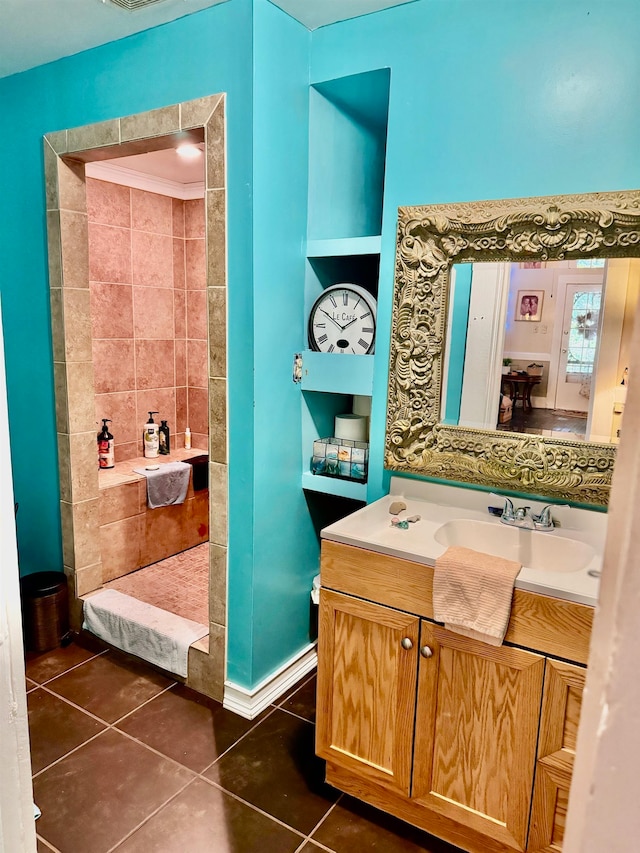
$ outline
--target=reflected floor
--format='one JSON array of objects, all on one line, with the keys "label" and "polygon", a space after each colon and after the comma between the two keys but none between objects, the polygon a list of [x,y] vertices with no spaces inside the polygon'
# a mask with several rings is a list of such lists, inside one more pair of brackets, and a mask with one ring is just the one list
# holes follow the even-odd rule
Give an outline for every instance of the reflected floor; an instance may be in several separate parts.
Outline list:
[{"label": "reflected floor", "polygon": [[587,414],[572,411],[545,409],[534,409],[524,413],[521,408],[516,408],[513,413],[512,419],[509,423],[497,425],[497,429],[503,431],[552,436],[569,439],[584,440],[586,432]]},{"label": "reflected floor", "polygon": [[105,584],[103,589],[113,589],[172,613],[205,625],[209,624],[208,604],[209,543],[199,545]]}]

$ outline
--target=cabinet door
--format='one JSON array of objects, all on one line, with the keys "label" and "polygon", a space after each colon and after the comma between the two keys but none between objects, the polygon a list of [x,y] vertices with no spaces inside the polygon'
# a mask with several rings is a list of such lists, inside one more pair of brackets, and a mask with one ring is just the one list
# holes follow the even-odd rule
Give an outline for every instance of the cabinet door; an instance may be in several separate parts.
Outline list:
[{"label": "cabinet door", "polygon": [[533,653],[505,646],[495,647],[451,633],[436,625],[423,621],[421,631],[415,757],[412,797],[425,806],[515,850],[525,850],[532,790],[545,659]]},{"label": "cabinet door", "polygon": [[417,673],[419,619],[402,612],[322,589],[320,595],[316,749],[317,754],[331,762],[394,791],[409,795]]},{"label": "cabinet door", "polygon": [[582,698],[587,669],[579,666],[549,659],[546,670],[541,720],[541,727],[532,812],[530,836],[528,850],[543,853],[558,853],[562,848],[568,802]]}]

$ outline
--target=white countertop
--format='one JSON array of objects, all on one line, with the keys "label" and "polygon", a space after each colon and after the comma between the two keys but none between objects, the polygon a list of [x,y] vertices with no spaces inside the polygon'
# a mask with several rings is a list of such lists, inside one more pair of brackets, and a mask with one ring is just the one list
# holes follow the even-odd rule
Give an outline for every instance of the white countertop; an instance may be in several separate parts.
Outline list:
[{"label": "white countertop", "polygon": [[[487,506],[502,506],[499,497],[479,491],[392,476],[390,494],[323,529],[320,534],[326,539],[433,566],[436,560],[447,548],[435,538],[443,525],[457,519],[469,519],[504,528],[500,531],[486,530],[500,536],[506,529],[523,554],[530,553],[531,537],[549,537],[551,541],[539,543],[552,552],[555,537],[558,553],[563,545],[570,552],[573,542],[583,543],[575,549],[587,555],[578,571],[552,571],[541,568],[533,569],[524,564],[515,582],[515,587],[593,606],[598,602],[599,578],[591,576],[590,572],[601,570],[607,523],[606,513],[570,507],[554,506],[551,514],[559,524],[554,531],[544,532],[508,527],[487,511]],[[420,516],[420,521],[410,524],[408,530],[392,526],[389,505],[401,499],[408,506],[398,517]],[[533,501],[515,498],[512,503],[517,507],[527,504],[535,514],[545,505],[545,501]],[[464,543],[465,547],[474,548],[473,540]],[[490,548],[475,548],[492,553]]]}]

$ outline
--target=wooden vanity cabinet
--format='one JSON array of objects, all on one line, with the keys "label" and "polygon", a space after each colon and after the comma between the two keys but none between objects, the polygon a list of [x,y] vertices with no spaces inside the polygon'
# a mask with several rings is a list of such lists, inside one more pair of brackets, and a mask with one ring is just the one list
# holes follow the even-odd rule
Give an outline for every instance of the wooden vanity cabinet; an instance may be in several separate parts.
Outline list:
[{"label": "wooden vanity cabinet", "polygon": [[[517,850],[525,850],[536,754],[540,705],[543,689],[544,657],[528,651],[504,646],[496,647],[456,635],[435,624],[422,621],[421,635],[412,798],[427,808],[466,825],[480,833]],[[430,658],[421,655],[426,649],[432,653]]]},{"label": "wooden vanity cabinet", "polygon": [[[550,598],[527,593],[512,610],[524,620],[540,606],[549,613],[548,625],[509,626],[509,635],[523,638],[528,648],[506,645],[495,647],[454,634],[432,620],[431,598],[432,568],[348,546],[324,542],[320,610],[316,752],[327,761],[327,782],[472,853],[504,853],[508,851],[561,851],[585,668],[551,658],[561,652],[562,631],[590,628],[591,608],[560,601],[554,614]],[[586,663],[588,634],[580,640],[572,639],[571,650]],[[528,601],[530,596],[548,599],[542,603]]]},{"label": "wooden vanity cabinet", "polygon": [[321,596],[319,635],[323,646],[319,656],[332,665],[323,668],[318,684],[318,706],[325,711],[317,721],[316,736],[317,751],[322,757],[388,789],[408,796],[410,792],[417,670],[415,653],[419,639],[420,620],[412,615],[323,589]]},{"label": "wooden vanity cabinet", "polygon": [[562,847],[581,705],[586,676],[586,669],[569,663],[549,659],[546,666],[545,683],[540,725],[540,734],[528,850],[538,853],[559,853]]}]

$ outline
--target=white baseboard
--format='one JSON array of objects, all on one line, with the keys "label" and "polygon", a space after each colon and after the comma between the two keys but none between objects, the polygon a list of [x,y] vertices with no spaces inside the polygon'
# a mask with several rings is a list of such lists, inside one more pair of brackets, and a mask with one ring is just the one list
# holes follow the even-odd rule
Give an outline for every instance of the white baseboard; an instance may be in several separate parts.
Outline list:
[{"label": "white baseboard", "polygon": [[316,643],[312,643],[297,654],[253,689],[248,689],[229,681],[225,681],[223,707],[247,719],[252,720],[266,708],[273,703],[306,674],[312,671],[317,665],[317,654]]}]

